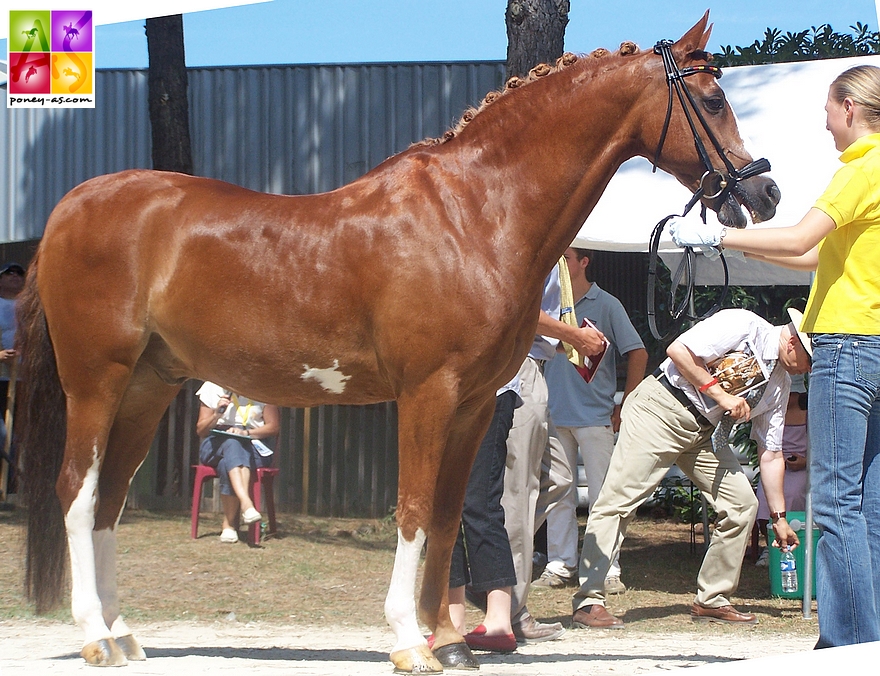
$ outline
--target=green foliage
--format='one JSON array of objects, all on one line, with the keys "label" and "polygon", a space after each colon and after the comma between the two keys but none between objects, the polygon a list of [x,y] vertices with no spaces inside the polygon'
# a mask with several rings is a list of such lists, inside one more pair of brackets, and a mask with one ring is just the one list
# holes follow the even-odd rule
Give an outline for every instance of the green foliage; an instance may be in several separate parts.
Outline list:
[{"label": "green foliage", "polygon": [[[702,520],[702,502],[700,490],[692,484],[689,479],[682,477],[665,477],[654,492],[652,499],[652,504],[661,507],[669,515],[684,523],[696,523]],[[716,515],[713,509],[707,505],[709,521],[713,521]]]},{"label": "green foliage", "polygon": [[855,26],[850,26],[852,33],[838,33],[827,23],[794,33],[788,32],[784,33],[776,28],[767,28],[762,40],[755,40],[751,45],[744,47],[723,46],[721,52],[713,54],[714,63],[720,66],[750,65],[870,55],[880,53],[880,33],[870,30],[868,25],[857,22]]},{"label": "green foliage", "polygon": [[[741,308],[751,310],[776,326],[788,322],[786,309],[792,305],[801,309],[805,306],[808,287],[780,285],[776,286],[730,286],[721,308]],[[649,373],[665,359],[667,346],[681,333],[691,326],[685,321],[665,340],[658,341],[650,333],[646,315],[640,311],[631,313],[631,320],[642,338],[649,354],[648,369]],[[671,273],[662,263],[657,266],[657,277],[655,299],[655,309],[659,331],[668,333],[673,325],[670,315],[670,301]],[[694,308],[696,316],[702,315],[719,302],[723,288],[719,286],[696,286],[694,290]],[[677,305],[684,292],[681,286],[673,303]]]}]

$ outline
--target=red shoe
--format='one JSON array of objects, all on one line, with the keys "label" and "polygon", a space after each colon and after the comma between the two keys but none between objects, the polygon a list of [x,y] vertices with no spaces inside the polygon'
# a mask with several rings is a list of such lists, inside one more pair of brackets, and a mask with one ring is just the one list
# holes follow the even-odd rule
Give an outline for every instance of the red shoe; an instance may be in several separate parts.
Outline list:
[{"label": "red shoe", "polygon": [[487,635],[485,625],[480,625],[471,632],[464,636],[467,645],[472,649],[503,653],[507,653],[514,652],[517,647],[516,637],[512,633],[504,635]]}]

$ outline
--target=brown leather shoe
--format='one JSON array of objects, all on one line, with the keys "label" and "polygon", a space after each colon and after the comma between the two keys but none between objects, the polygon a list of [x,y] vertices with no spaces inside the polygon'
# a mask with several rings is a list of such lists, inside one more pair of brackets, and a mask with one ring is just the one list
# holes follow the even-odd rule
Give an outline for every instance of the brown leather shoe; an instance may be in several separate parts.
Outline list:
[{"label": "brown leather shoe", "polygon": [[691,619],[696,622],[713,622],[735,624],[753,625],[758,623],[758,618],[753,614],[740,612],[730,605],[727,605],[716,608],[708,608],[698,604],[694,603],[691,608]]},{"label": "brown leather shoe", "polygon": [[572,615],[572,626],[580,628],[623,629],[624,625],[623,621],[609,613],[603,605],[596,604],[581,607]]}]

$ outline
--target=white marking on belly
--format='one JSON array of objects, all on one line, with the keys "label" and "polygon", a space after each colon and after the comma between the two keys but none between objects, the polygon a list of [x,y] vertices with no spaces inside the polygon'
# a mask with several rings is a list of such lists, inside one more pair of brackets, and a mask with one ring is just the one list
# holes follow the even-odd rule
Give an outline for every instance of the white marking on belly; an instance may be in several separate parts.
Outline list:
[{"label": "white marking on belly", "polygon": [[309,367],[308,363],[303,365],[304,370],[301,378],[304,380],[315,380],[324,389],[335,394],[340,394],[344,391],[346,381],[350,380],[351,375],[345,375],[338,370],[339,366],[339,360],[335,359],[332,367],[322,369]]},{"label": "white marking on belly", "polygon": [[424,531],[419,527],[412,542],[405,540],[398,528],[398,542],[391,582],[385,603],[385,616],[397,638],[397,642],[392,652],[427,643],[418,626],[415,603],[415,587],[420,554],[426,538]]}]

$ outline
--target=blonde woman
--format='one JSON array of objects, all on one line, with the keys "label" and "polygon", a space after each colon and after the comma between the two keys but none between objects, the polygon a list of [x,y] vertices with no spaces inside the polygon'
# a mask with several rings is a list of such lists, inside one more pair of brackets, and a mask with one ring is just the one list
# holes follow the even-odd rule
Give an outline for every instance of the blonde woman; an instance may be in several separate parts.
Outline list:
[{"label": "blonde woman", "polygon": [[699,246],[709,253],[726,247],[790,268],[816,271],[801,329],[812,336],[813,364],[809,387],[809,436],[811,445],[812,499],[816,523],[824,533],[817,547],[817,597],[820,635],[816,648],[880,641],[880,442],[880,212],[880,67],[858,66],[841,73],[831,85],[825,107],[827,123],[844,166],[839,169],[826,190],[800,222],[790,227],[753,230],[726,230],[680,221],[673,226],[673,238],[678,245]]}]

